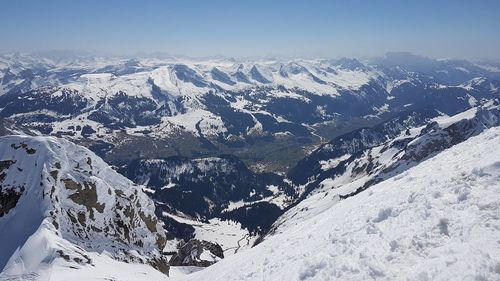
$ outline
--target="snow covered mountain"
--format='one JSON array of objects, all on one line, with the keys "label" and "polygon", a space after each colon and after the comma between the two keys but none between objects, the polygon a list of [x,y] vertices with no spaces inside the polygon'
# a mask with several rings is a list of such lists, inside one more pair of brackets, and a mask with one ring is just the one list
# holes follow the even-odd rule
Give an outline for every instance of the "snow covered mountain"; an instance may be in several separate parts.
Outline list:
[{"label": "snow covered mountain", "polygon": [[155,200],[157,216],[163,221],[171,238],[187,240],[191,239],[204,240],[214,242],[221,246],[225,256],[231,255],[243,249],[251,247],[258,237],[268,232],[271,226],[284,210],[298,198],[300,191],[295,189],[284,177],[271,173],[255,173],[248,169],[242,161],[233,156],[225,155],[218,157],[191,159],[176,157],[160,159],[137,160],[129,163],[125,169],[120,172],[135,182],[147,186],[147,193]]},{"label": "snow covered mountain", "polygon": [[[340,136],[321,146],[299,162],[297,166],[290,170],[288,177],[298,184],[305,184],[309,181],[321,178],[320,174],[330,172],[335,169],[347,164],[360,157],[378,158],[380,156],[366,155],[366,151],[377,148],[374,153],[382,154],[389,150],[396,154],[398,153],[393,149],[404,150],[407,154],[409,149],[415,150],[413,157],[405,156],[405,159],[413,158],[417,162],[431,153],[444,149],[464,140],[488,127],[498,126],[500,117],[499,106],[499,99],[493,99],[480,106],[476,107],[452,116],[442,116],[434,117],[433,111],[427,112],[409,112],[372,127],[362,128]],[[429,148],[423,152],[421,147],[417,148],[417,142],[411,142],[417,138],[421,141],[432,143],[436,147],[434,150]],[[364,166],[361,162],[355,166]],[[387,156],[393,160],[394,156]],[[423,142],[424,146],[429,144]],[[369,170],[374,169],[373,165]]]},{"label": "snow covered mountain", "polygon": [[[192,238],[211,241],[221,245],[226,257],[252,246],[279,231],[285,225],[295,224],[346,198],[356,195],[377,183],[400,174],[424,160],[489,128],[500,125],[500,104],[497,98],[484,104],[453,116],[437,116],[435,111],[406,112],[377,126],[360,129],[340,136],[321,146],[291,169],[286,178],[271,174],[256,174],[248,170],[245,165],[232,156],[206,158],[190,160],[176,157],[165,159],[139,160],[131,163],[123,173],[134,181],[148,186],[157,205],[157,214],[165,223],[175,239],[188,239]],[[311,204],[305,208],[296,208],[297,205]],[[286,210],[288,215],[281,216]]]},{"label": "snow covered mountain", "polygon": [[[276,150],[291,146],[290,161],[296,161],[305,156],[304,145],[309,149],[324,139],[335,137],[331,132],[356,118],[358,123],[349,122],[353,129],[385,120],[393,114],[408,110],[415,111],[433,109],[440,114],[454,115],[478,104],[483,100],[499,96],[500,71],[469,62],[448,60],[434,60],[406,55],[389,54],[383,59],[364,64],[354,59],[324,60],[257,60],[165,58],[161,59],[86,58],[74,57],[55,60],[47,57],[20,54],[0,57],[0,116],[37,130],[43,134],[63,136],[90,148],[111,163],[121,165],[138,158],[161,158],[178,155],[188,157],[213,156],[226,153],[237,154],[249,164],[285,172],[291,165],[271,154],[259,152],[261,146]],[[243,145],[264,160],[258,161],[239,150]],[[149,149],[151,145],[158,148],[154,153]],[[448,76],[436,75],[446,72]]]},{"label": "snow covered mountain", "polygon": [[[318,280],[373,280],[498,280],[500,275],[500,245],[498,241],[500,193],[500,154],[498,149],[491,149],[500,143],[500,129],[495,127],[450,148],[425,161],[397,176],[374,185],[367,191],[341,201],[334,206],[323,206],[323,210],[305,218],[287,217],[294,222],[282,227],[280,231],[255,247],[226,259],[202,271],[176,280]],[[304,201],[293,208],[306,210],[316,204],[321,204]]]},{"label": "snow covered mountain", "polygon": [[155,215],[153,202],[142,192],[141,188],[117,173],[93,153],[66,140],[52,137],[37,137],[5,136],[0,138],[0,280],[64,280],[66,275],[81,268],[87,269],[95,267],[95,271],[103,270],[103,261],[123,267],[124,262],[132,264],[139,271],[144,268],[149,268],[153,275],[168,274],[169,267],[165,256],[161,253],[167,242],[164,230]]},{"label": "snow covered mountain", "polygon": [[[302,160],[289,173],[287,177],[305,190],[297,202],[305,206],[309,201],[312,206],[303,209],[291,208],[286,216],[282,216],[275,224],[273,233],[283,225],[295,223],[297,219],[309,217],[318,212],[322,212],[325,207],[330,207],[339,201],[356,195],[385,180],[399,176],[405,173],[410,168],[431,157],[488,129],[500,125],[500,103],[497,99],[450,117],[441,116],[433,119],[428,122],[422,122],[415,115],[405,116],[402,123],[400,117],[374,127],[361,129],[339,137],[323,145]],[[295,220],[288,220],[293,216]]]},{"label": "snow covered mountain", "polygon": [[[438,264],[425,273],[397,272],[396,268],[412,262],[427,263],[437,253],[428,245],[437,245],[448,254],[444,239],[452,239],[457,246],[466,234],[450,235],[452,217],[444,216],[445,209],[457,206],[439,201],[457,196],[457,205],[473,208],[469,200],[479,198],[471,189],[474,184],[493,183],[498,177],[496,152],[486,156],[485,167],[475,158],[484,155],[482,140],[495,150],[500,122],[500,71],[491,64],[429,59],[402,53],[390,53],[384,57],[363,63],[355,59],[319,60],[258,60],[165,58],[110,58],[67,56],[59,57],[21,54],[0,56],[0,137],[0,146],[0,279],[67,280],[79,272],[81,279],[141,280],[174,277],[212,266],[203,273],[191,275],[192,280],[235,280],[258,279],[323,280],[330,275],[345,279],[445,279],[453,275]],[[455,170],[445,166],[442,178],[430,184],[413,171],[431,171],[440,158],[463,163],[447,165],[464,169],[464,188],[451,189],[450,182],[456,182]],[[499,266],[471,250],[475,260],[469,271],[486,270],[481,276],[488,280]],[[470,252],[461,250],[446,256],[451,269],[463,265],[455,260]],[[416,234],[411,241],[387,232],[392,227]],[[405,223],[407,219],[415,220],[415,210],[422,214],[417,229]],[[468,229],[476,225],[459,221],[456,228]],[[417,197],[403,201],[410,187]],[[478,151],[464,147],[464,143],[479,145]],[[248,267],[234,270],[231,266],[240,266],[246,258]],[[412,205],[415,200],[426,197],[425,204]],[[478,207],[482,211],[494,213],[494,207]],[[478,165],[480,172],[469,172],[470,165]],[[480,213],[472,212],[472,220],[479,220]],[[379,189],[389,197],[375,195]],[[463,215],[464,209],[457,208],[456,215]],[[318,260],[312,253],[320,253]]]}]

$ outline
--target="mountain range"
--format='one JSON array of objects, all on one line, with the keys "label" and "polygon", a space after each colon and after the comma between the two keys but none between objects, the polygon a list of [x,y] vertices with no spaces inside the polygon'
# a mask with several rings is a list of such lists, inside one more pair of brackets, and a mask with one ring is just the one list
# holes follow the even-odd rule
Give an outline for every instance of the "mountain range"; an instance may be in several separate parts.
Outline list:
[{"label": "mountain range", "polygon": [[[499,202],[494,195],[498,190],[499,169],[497,148],[500,119],[500,64],[447,59],[437,60],[404,53],[392,53],[363,62],[351,58],[307,60],[200,58],[177,57],[135,58],[17,54],[0,56],[0,264],[0,280],[66,280],[81,271],[80,280],[147,280],[153,279],[196,280],[324,280],[328,275],[347,280],[388,279],[450,280],[458,278],[492,280],[500,274],[495,233]],[[427,271],[398,272],[397,268],[412,262],[427,267]]]}]

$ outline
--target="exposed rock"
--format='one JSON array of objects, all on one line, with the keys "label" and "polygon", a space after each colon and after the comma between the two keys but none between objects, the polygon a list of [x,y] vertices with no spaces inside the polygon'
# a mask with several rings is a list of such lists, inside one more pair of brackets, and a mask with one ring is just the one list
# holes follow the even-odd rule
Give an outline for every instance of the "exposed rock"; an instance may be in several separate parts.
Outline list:
[{"label": "exposed rock", "polygon": [[20,187],[15,189],[2,190],[1,185],[0,186],[0,217],[2,217],[15,207],[19,199],[23,193],[24,191],[24,187]]},{"label": "exposed rock", "polygon": [[220,245],[216,244],[207,241],[203,241],[192,239],[187,242],[181,242],[178,246],[178,252],[170,259],[169,264],[173,266],[193,266],[206,267],[211,265],[223,258],[224,258],[223,251]]},{"label": "exposed rock", "polygon": [[[32,251],[33,247],[50,247],[46,254],[55,252],[71,267],[77,265],[87,266],[90,262],[85,253],[96,252],[107,252],[110,257],[121,261],[148,264],[164,273],[168,273],[168,263],[162,251],[167,242],[165,233],[154,212],[154,203],[142,192],[141,188],[117,173],[93,153],[68,141],[51,137],[34,137],[6,136],[0,138],[0,220],[1,230],[17,225],[21,221],[28,226],[19,229],[15,228],[16,233],[4,233],[0,231],[0,270],[18,267],[7,263],[23,262],[23,251]],[[42,254],[30,261],[30,266],[38,263],[50,263],[54,258]],[[30,245],[31,250],[22,248],[27,239],[35,234],[44,238],[35,240],[41,245]],[[20,236],[18,244],[6,240],[13,235]],[[48,239],[54,242],[49,245],[42,244]],[[12,208],[16,210],[11,217]]]}]

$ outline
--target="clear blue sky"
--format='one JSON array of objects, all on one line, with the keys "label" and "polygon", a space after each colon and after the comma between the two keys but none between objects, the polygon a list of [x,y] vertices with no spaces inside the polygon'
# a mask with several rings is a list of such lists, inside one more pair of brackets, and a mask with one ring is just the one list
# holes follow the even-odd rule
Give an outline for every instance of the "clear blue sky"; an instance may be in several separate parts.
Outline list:
[{"label": "clear blue sky", "polygon": [[242,0],[174,0],[168,1],[144,0],[140,1],[94,0],[0,0],[0,52],[25,52],[43,50],[92,50],[111,53],[128,54],[139,52],[164,52],[195,56],[216,55],[239,56],[287,55],[312,56],[347,56],[362,57],[382,54],[388,51],[408,51],[433,57],[500,58],[500,0],[364,0],[307,0],[302,1]]}]

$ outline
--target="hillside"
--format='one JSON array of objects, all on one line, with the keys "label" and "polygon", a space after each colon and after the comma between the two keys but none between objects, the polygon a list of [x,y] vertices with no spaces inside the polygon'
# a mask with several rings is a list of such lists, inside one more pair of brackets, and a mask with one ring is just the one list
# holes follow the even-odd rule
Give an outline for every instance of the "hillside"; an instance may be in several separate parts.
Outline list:
[{"label": "hillside", "polygon": [[98,271],[103,269],[103,262],[114,264],[118,267],[126,267],[124,263],[131,264],[129,273],[147,268],[156,276],[169,273],[167,260],[161,253],[167,242],[165,232],[154,213],[154,203],[143,193],[141,188],[117,173],[92,152],[65,140],[52,137],[38,137],[6,136],[0,138],[0,266],[1,270],[0,279],[5,280],[49,280],[59,279],[64,280],[63,276],[76,269],[94,268]]},{"label": "hillside", "polygon": [[[500,191],[500,153],[494,148],[500,140],[500,129],[492,128],[429,159],[401,174],[373,186],[367,191],[341,201],[332,208],[326,208],[321,212],[282,229],[276,234],[252,249],[226,259],[202,272],[187,276],[181,280],[323,280],[334,278],[344,280],[366,280],[370,279],[393,280],[497,280],[500,275],[500,249],[497,232],[500,226],[498,215],[500,203],[498,195]],[[296,209],[305,208],[299,204]]]}]

